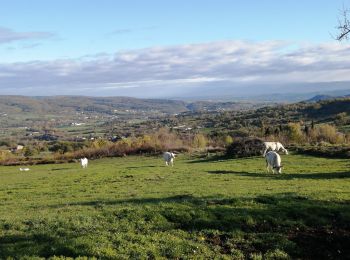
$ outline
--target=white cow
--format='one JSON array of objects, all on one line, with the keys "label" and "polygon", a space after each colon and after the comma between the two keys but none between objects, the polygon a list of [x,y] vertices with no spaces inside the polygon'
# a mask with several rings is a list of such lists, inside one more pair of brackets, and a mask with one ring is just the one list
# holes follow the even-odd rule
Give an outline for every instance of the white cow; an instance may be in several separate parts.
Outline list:
[{"label": "white cow", "polygon": [[283,152],[286,154],[288,154],[288,152],[280,142],[265,142],[263,143],[264,147],[263,157],[265,157],[266,153],[268,150],[275,151],[277,152],[281,150]]},{"label": "white cow", "polygon": [[31,169],[27,168],[20,168],[20,171],[29,171]]},{"label": "white cow", "polygon": [[273,173],[282,173],[282,168],[283,166],[281,164],[281,158],[279,154],[277,152],[273,151],[269,151],[268,153],[267,151],[265,158],[266,160],[267,172],[269,172],[271,168],[272,172]]},{"label": "white cow", "polygon": [[88,164],[88,159],[85,157],[80,159],[82,168],[87,168]]},{"label": "white cow", "polygon": [[170,163],[172,167],[173,166],[173,162],[175,157],[175,154],[171,152],[164,152],[163,154],[163,158],[165,162],[165,163],[167,167]]}]

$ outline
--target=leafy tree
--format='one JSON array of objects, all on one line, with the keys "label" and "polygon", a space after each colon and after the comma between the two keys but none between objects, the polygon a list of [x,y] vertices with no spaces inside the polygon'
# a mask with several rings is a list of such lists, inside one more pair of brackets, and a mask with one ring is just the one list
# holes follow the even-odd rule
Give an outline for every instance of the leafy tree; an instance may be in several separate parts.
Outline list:
[{"label": "leafy tree", "polygon": [[26,146],[24,149],[23,154],[25,157],[29,157],[34,155],[37,151],[32,147]]},{"label": "leafy tree", "polygon": [[3,146],[10,147],[10,145],[9,141],[1,140],[0,141],[0,146]]},{"label": "leafy tree", "polygon": [[225,137],[224,141],[225,145],[225,146],[230,145],[232,142],[233,144],[233,139],[230,135],[228,135],[226,136]]},{"label": "leafy tree", "polygon": [[98,140],[94,140],[91,145],[94,148],[101,148],[108,145],[109,144],[111,143],[107,140],[103,139],[96,139]]},{"label": "leafy tree", "polygon": [[53,152],[57,152],[62,154],[73,151],[73,149],[71,143],[67,142],[54,142],[49,148],[49,150]]},{"label": "leafy tree", "polygon": [[264,135],[265,137],[271,135],[272,134],[271,131],[270,127],[266,127]]},{"label": "leafy tree", "polygon": [[0,161],[3,160],[5,160],[14,156],[16,156],[7,151],[1,151],[0,149]]},{"label": "leafy tree", "polygon": [[275,136],[279,136],[280,134],[280,128],[275,128],[274,133]]},{"label": "leafy tree", "polygon": [[193,146],[197,148],[205,148],[208,142],[207,138],[202,134],[196,134],[194,137],[193,142]]},{"label": "leafy tree", "polygon": [[300,124],[298,123],[289,123],[288,126],[288,130],[287,134],[290,141],[293,141],[298,143],[302,141],[303,139],[303,134],[301,130]]},{"label": "leafy tree", "polygon": [[338,125],[342,125],[347,123],[347,113],[345,112],[341,112],[343,113],[339,113],[335,116],[336,124]]}]

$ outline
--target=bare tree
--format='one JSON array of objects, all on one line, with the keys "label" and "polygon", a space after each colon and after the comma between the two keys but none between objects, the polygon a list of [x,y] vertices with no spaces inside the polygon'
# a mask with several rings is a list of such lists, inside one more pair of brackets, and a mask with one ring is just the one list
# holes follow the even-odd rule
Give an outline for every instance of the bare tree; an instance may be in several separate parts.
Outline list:
[{"label": "bare tree", "polygon": [[350,26],[349,13],[349,9],[346,9],[344,6],[343,9],[341,11],[341,15],[338,19],[338,26],[335,28],[337,28],[339,33],[336,35],[335,39],[339,41],[346,40],[348,40],[350,35]]}]

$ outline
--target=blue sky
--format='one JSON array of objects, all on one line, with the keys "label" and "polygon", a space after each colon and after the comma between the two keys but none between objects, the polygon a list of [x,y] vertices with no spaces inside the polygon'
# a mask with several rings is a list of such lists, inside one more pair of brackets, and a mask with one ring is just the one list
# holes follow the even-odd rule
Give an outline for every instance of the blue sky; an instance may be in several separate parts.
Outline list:
[{"label": "blue sky", "polygon": [[[332,71],[329,79],[323,77],[322,81],[346,80],[346,68],[341,58],[348,54],[348,43],[336,43],[329,33],[336,33],[335,28],[339,11],[344,4],[350,6],[350,1],[330,0],[309,0],[305,1],[285,0],[184,0],[170,1],[150,0],[146,1],[90,0],[59,0],[54,1],[34,0],[8,0],[1,1],[0,18],[0,93],[41,93],[40,88],[48,88],[52,90],[49,94],[84,94],[82,89],[88,89],[87,84],[93,82],[99,85],[106,95],[118,95],[118,89],[135,87],[146,88],[153,84],[173,85],[181,81],[183,87],[194,83],[199,86],[202,78],[204,82],[222,82],[228,79],[233,82],[240,81],[232,78],[228,70],[243,71],[247,79],[256,79],[257,85],[262,79],[262,73],[269,77],[272,67],[266,71],[258,65],[265,62],[269,66],[274,66],[283,61],[290,69],[289,74],[294,72],[307,64],[314,75],[324,72],[326,63],[333,66],[336,61],[340,63],[338,71]],[[257,57],[262,46],[268,47],[268,62],[267,54]],[[308,76],[296,75],[291,81],[304,81]],[[323,51],[326,55],[324,61],[317,60],[320,53],[314,50]],[[314,53],[313,61],[305,62],[310,51]],[[202,69],[196,59],[207,65],[209,60],[212,64]],[[276,78],[284,78],[277,69],[272,76]],[[216,52],[220,56],[208,57],[208,51]],[[177,63],[168,64],[166,59],[177,59]],[[250,60],[250,65],[232,60]],[[89,82],[83,81],[89,71],[91,77]],[[152,70],[145,67],[158,63],[157,67]],[[290,59],[292,53],[299,61]],[[66,91],[64,86],[77,91]],[[138,69],[125,70],[134,66]],[[106,92],[107,88],[115,91]],[[285,52],[290,56],[282,56]],[[170,66],[174,73],[169,72]],[[132,70],[134,77],[129,74]]]}]

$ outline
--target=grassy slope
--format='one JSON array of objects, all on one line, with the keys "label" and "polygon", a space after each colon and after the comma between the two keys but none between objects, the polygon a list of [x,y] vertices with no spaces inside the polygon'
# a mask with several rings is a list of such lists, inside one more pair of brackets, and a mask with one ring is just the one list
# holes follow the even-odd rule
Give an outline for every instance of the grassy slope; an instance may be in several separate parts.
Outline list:
[{"label": "grassy slope", "polygon": [[76,256],[93,256],[106,259],[123,258],[194,257],[199,255],[205,258],[221,257],[226,258],[257,257],[289,256],[295,258],[345,258],[350,256],[348,245],[350,241],[350,176],[348,160],[327,159],[294,155],[282,157],[286,173],[280,176],[264,173],[264,160],[260,157],[232,160],[208,160],[181,156],[176,160],[174,168],[166,168],[158,157],[131,157],[91,161],[88,169],[82,170],[78,164],[46,165],[32,166],[30,172],[20,172],[17,167],[0,167],[0,258],[31,256],[49,257],[55,255]]}]

